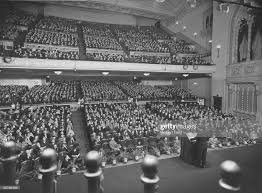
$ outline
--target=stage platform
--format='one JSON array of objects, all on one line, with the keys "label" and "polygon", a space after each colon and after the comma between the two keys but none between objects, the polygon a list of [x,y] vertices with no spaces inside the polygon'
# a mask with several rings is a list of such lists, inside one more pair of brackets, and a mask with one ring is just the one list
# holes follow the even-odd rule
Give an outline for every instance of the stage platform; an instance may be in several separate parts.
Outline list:
[{"label": "stage platform", "polygon": [[[242,190],[239,192],[248,193],[255,193],[262,192],[262,144],[257,145],[209,151],[207,159],[208,161],[208,168],[202,169],[189,165],[183,162],[178,158],[172,158],[159,160],[159,170],[160,184],[159,193],[198,193],[196,192],[205,193],[212,193],[221,192],[221,191],[218,185],[219,173],[219,166],[222,161],[229,159],[237,162],[240,166],[243,172],[242,183]],[[138,163],[121,167],[108,168],[104,169],[105,180],[103,182],[103,186],[105,190],[105,193],[143,193],[143,186],[140,180],[141,171],[140,164]],[[58,193],[87,193],[87,184],[85,178],[83,177],[83,173],[78,173],[73,175],[65,175],[58,178]],[[40,183],[34,182],[21,182],[21,190],[15,192],[24,193],[40,193]]]}]

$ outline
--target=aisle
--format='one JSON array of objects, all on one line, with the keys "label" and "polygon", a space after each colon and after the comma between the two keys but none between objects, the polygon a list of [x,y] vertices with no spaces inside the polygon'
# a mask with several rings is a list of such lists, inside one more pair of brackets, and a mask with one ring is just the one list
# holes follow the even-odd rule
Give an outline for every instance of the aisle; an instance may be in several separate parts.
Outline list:
[{"label": "aisle", "polygon": [[[262,152],[262,144],[252,146],[229,149],[217,151],[212,151],[208,153],[209,168],[201,169],[188,165],[182,162],[177,158],[161,160],[159,166],[160,186],[159,193],[174,193],[172,192],[181,193],[212,193],[221,192],[218,185],[219,173],[219,164],[226,159],[230,159],[238,162],[243,172],[242,183],[242,193],[255,193],[262,192]],[[104,172],[105,179],[103,185],[106,193],[143,193],[143,187],[140,181],[141,170],[139,164],[129,165],[130,166],[105,169]],[[81,193],[87,193],[87,188],[86,181],[82,173],[78,174],[64,176],[58,179],[58,193],[70,193],[74,192]],[[24,190],[19,192],[31,193],[38,192],[40,184],[35,183],[32,185],[24,185]]]},{"label": "aisle", "polygon": [[87,130],[84,114],[81,110],[76,110],[78,111],[72,111],[72,119],[74,130],[76,137],[77,142],[80,144],[80,154],[83,155],[84,155],[90,150],[88,137],[87,134]]}]

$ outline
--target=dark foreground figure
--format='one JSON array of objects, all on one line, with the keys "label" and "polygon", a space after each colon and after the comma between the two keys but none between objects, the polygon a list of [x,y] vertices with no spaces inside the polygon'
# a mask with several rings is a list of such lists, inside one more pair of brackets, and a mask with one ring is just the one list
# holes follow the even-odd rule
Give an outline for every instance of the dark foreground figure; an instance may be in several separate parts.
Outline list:
[{"label": "dark foreground figure", "polygon": [[208,137],[201,133],[198,133],[196,137],[192,138],[190,138],[186,135],[182,136],[181,141],[181,149],[180,158],[185,162],[189,164],[195,165],[195,166],[203,168],[206,166],[206,162],[208,143],[209,137]]}]

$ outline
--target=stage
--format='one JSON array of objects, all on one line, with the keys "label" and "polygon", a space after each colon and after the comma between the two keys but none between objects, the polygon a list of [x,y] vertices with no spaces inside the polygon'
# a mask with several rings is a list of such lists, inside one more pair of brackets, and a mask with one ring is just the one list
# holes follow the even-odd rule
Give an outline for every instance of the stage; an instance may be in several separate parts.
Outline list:
[{"label": "stage", "polygon": [[[240,166],[243,172],[242,183],[242,190],[239,192],[252,193],[262,192],[262,144],[251,146],[220,150],[209,151],[207,156],[208,164],[208,168],[202,169],[189,165],[183,162],[178,158],[165,159],[159,161],[159,170],[160,184],[159,193],[194,193],[198,192],[205,193],[210,193],[221,192],[218,185],[219,173],[219,164],[226,159],[230,159],[237,162]],[[105,180],[102,182],[106,193],[143,193],[143,186],[139,178],[141,174],[140,164],[126,165],[128,166],[104,169]],[[58,193],[87,193],[87,185],[82,173],[76,173],[78,174],[61,176],[58,180]],[[24,182],[21,186],[19,193],[41,193],[40,188],[40,184],[35,182]]]}]

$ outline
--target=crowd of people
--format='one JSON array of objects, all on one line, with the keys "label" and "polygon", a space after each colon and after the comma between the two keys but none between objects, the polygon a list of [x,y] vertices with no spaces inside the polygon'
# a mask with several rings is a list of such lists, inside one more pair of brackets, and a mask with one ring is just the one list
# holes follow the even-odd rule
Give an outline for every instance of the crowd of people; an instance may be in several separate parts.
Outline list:
[{"label": "crowd of people", "polygon": [[0,86],[0,106],[9,106],[14,103],[21,102],[21,99],[24,94],[29,90],[28,86],[11,85],[7,85],[5,86]]},{"label": "crowd of people", "polygon": [[171,53],[175,54],[179,53],[192,54],[196,53],[196,51],[194,47],[186,42],[187,41],[181,40],[165,40],[164,42],[170,49]]},{"label": "crowd of people", "polygon": [[16,25],[12,24],[0,24],[0,40],[12,40],[12,41],[16,39],[14,38],[16,38],[18,34],[18,30]]},{"label": "crowd of people", "polygon": [[159,64],[171,64],[171,57],[169,56],[152,56],[144,55],[140,54],[142,55],[130,55],[130,60],[131,62],[140,63]]},{"label": "crowd of people", "polygon": [[162,98],[168,99],[172,99],[187,100],[191,100],[191,99],[195,100],[197,97],[188,90],[173,86],[169,85],[171,86],[156,86],[161,89],[163,93],[165,93],[164,97]]},{"label": "crowd of people", "polygon": [[8,14],[5,18],[4,22],[9,24],[11,23],[15,25],[24,26],[28,27],[29,26],[36,21],[36,16],[34,15],[29,14],[22,12],[14,11],[16,12],[12,12]]},{"label": "crowd of people", "polygon": [[127,96],[115,85],[112,82],[108,81],[92,80],[90,81],[83,81],[81,82],[81,86],[85,101],[94,101],[113,100],[122,100],[127,99]]},{"label": "crowd of people", "polygon": [[56,150],[58,154],[58,170],[66,172],[79,163],[82,166],[80,158],[79,145],[76,141],[72,121],[72,114],[69,106],[46,106],[44,107],[40,107],[20,108],[8,111],[6,114],[1,113],[0,131],[1,133],[1,142],[10,141],[16,142],[18,148],[19,154],[17,168],[18,174],[20,178],[28,176],[33,177],[31,176],[37,177],[39,158],[42,151],[46,148],[52,148]]},{"label": "crowd of people", "polygon": [[31,29],[27,34],[25,40],[26,43],[45,44],[48,45],[60,46],[64,46],[77,47],[78,45],[78,35],[75,33],[60,32],[52,31],[48,31],[41,29]]},{"label": "crowd of people", "polygon": [[[77,27],[79,25],[83,33],[83,39],[86,49],[86,53],[81,53],[86,56],[86,60],[93,61],[126,62],[158,64],[189,65],[209,65],[209,62],[205,61],[200,55],[179,57],[176,54],[191,54],[196,52],[195,47],[182,40],[173,40],[169,34],[162,29],[151,26],[141,26],[119,25],[85,22],[50,16],[46,16],[39,19],[39,21],[30,29],[25,38],[25,43],[29,43],[44,45],[39,48],[34,48],[30,46],[22,46],[15,47],[12,55],[16,57],[41,58],[71,60],[79,60],[79,53],[73,49],[66,51],[59,48],[64,47],[79,47],[79,42],[83,40],[79,36],[79,31]],[[36,16],[18,13],[11,13],[0,26],[0,39],[7,40],[15,40],[18,35],[18,30],[16,25],[30,25],[36,21]],[[147,52],[156,53],[172,53],[172,56],[148,55]],[[47,47],[42,47],[46,45],[54,46],[57,50],[51,50]],[[99,49],[111,50],[107,52],[98,52]],[[98,49],[92,53],[89,48]],[[144,52],[140,53],[131,54],[132,52]],[[117,51],[123,51],[123,53],[115,52]]]},{"label": "crowd of people", "polygon": [[84,34],[89,36],[100,37],[112,37],[113,35],[110,29],[110,25],[109,24],[97,23],[92,23],[88,22],[90,23],[84,22],[86,23],[82,23],[82,29]]},{"label": "crowd of people", "polygon": [[75,102],[77,102],[80,97],[80,92],[78,86],[79,83],[76,81],[56,80],[54,80],[48,85],[37,85],[33,87],[27,92],[23,95],[22,99],[22,103],[29,104],[52,103]]},{"label": "crowd of people", "polygon": [[101,49],[118,50],[122,50],[122,48],[119,43],[118,43],[116,39],[110,37],[106,37],[100,36],[101,37],[89,36],[85,36],[85,42],[86,48],[92,48]]},{"label": "crowd of people", "polygon": [[78,21],[76,20],[67,19],[58,17],[50,16],[46,16],[42,18],[41,18],[37,24],[36,23],[36,28],[45,30],[49,31],[53,31],[67,33],[77,33],[77,25]]},{"label": "crowd of people", "polygon": [[176,55],[174,55],[173,54],[171,63],[175,65],[210,65],[210,62],[206,61],[207,60],[202,59],[202,57],[198,55],[190,56],[180,57]]},{"label": "crowd of people", "polygon": [[101,52],[99,53],[86,53],[86,59],[90,61],[101,61],[118,62],[124,62],[125,60],[125,56],[127,56],[123,53],[115,53],[105,52]]},{"label": "crowd of people", "polygon": [[113,29],[117,36],[120,42],[124,42],[122,43],[127,47],[129,51],[134,51],[153,52],[169,53],[169,48],[163,43],[159,42],[151,36],[147,29],[142,27],[136,26],[128,26],[126,25],[118,26],[114,25]]},{"label": "crowd of people", "polygon": [[[85,106],[86,120],[92,146],[101,153],[104,162],[113,164],[117,162],[125,162],[128,160],[138,160],[148,153],[159,157],[162,154],[180,153],[180,139],[190,132],[204,132],[209,139],[208,144],[210,148],[217,148],[234,145],[255,143],[261,139],[262,133],[262,127],[249,120],[241,120],[231,115],[224,114],[216,110],[212,107],[201,106],[195,103],[168,103],[158,102],[156,103],[148,103],[145,105],[138,105],[135,103],[122,103],[108,104],[104,103],[96,104],[90,104]],[[164,124],[168,125],[174,123],[179,124],[183,127],[177,127],[172,130],[173,134],[169,136],[160,135],[160,125]],[[195,127],[188,127],[184,125],[195,125]]]},{"label": "crowd of people", "polygon": [[135,100],[158,100],[162,99],[179,101],[183,99],[191,99],[196,100],[197,98],[195,95],[191,94],[189,90],[182,89],[175,86],[155,86],[139,84],[139,83],[135,81],[113,80],[92,80],[53,80],[49,83],[44,85],[36,85],[29,89],[27,86],[0,86],[0,92],[1,100],[0,105],[5,106],[9,106],[13,102],[18,101],[23,104],[57,103],[73,102],[77,102],[80,98],[84,98],[85,101],[103,101],[105,100],[110,101],[123,100],[127,100],[131,98]]},{"label": "crowd of people", "polygon": [[69,60],[79,60],[79,52],[77,51],[62,51],[55,49],[57,50],[49,50],[41,48],[31,48],[18,45],[18,46],[15,47],[13,54],[14,57],[31,58],[46,59],[50,59]]}]

